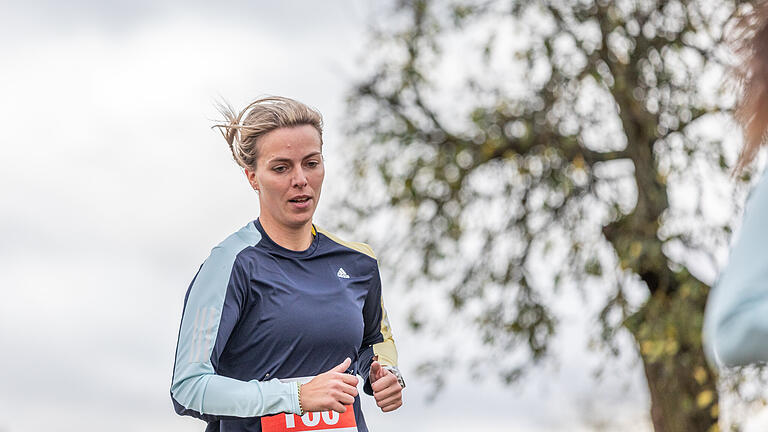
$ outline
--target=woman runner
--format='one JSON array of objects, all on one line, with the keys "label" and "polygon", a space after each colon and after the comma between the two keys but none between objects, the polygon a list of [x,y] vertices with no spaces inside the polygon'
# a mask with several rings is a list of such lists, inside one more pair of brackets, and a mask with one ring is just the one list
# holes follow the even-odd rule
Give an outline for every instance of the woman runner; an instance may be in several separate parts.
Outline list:
[{"label": "woman runner", "polygon": [[372,395],[384,413],[401,407],[404,383],[397,368],[397,354],[382,298],[381,282],[376,257],[368,245],[344,241],[314,225],[312,219],[320,197],[324,174],[322,151],[322,117],[317,111],[297,101],[280,96],[257,99],[237,114],[230,108],[221,109],[227,122],[217,126],[222,132],[237,163],[244,169],[247,179],[259,196],[260,216],[214,247],[194,278],[186,294],[175,359],[171,394],[176,413],[198,417],[208,422],[207,431],[270,431],[310,430],[367,431],[356,386],[358,373],[364,380],[364,391]]}]

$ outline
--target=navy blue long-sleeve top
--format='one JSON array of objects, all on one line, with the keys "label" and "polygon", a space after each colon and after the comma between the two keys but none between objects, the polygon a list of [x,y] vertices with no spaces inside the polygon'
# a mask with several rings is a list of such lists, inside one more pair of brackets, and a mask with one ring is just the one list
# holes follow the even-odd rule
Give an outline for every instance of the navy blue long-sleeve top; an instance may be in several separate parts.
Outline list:
[{"label": "navy blue long-sleeve top", "polygon": [[[208,422],[208,431],[261,431],[261,417],[278,413],[300,413],[296,382],[280,381],[300,377],[309,377],[325,372],[349,357],[353,360],[349,372],[359,374],[364,380],[366,393],[371,393],[368,375],[374,354],[383,365],[397,366],[397,354],[383,303],[378,263],[370,247],[362,243],[346,242],[327,232],[313,227],[313,242],[305,251],[294,251],[281,247],[269,238],[257,219],[230,236],[214,248],[199,270],[187,291],[179,334],[171,390],[174,407],[179,414],[196,416]],[[358,431],[367,431],[358,396],[353,405]]]}]

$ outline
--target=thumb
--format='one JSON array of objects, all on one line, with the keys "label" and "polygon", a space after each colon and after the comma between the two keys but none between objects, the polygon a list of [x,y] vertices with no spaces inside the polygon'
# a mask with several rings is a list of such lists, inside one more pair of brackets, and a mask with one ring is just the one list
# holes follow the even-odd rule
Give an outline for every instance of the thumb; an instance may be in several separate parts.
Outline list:
[{"label": "thumb", "polygon": [[333,368],[332,371],[336,372],[345,373],[349,367],[351,363],[351,360],[348,356],[343,362]]},{"label": "thumb", "polygon": [[381,366],[379,362],[377,361],[373,361],[371,365],[369,376],[371,383],[372,383],[379,379],[380,378],[381,370]]}]

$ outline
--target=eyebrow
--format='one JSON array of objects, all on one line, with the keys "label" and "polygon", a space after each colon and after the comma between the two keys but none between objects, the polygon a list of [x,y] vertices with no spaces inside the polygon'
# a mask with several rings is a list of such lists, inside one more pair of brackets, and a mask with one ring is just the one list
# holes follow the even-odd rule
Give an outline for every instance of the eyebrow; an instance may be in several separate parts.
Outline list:
[{"label": "eyebrow", "polygon": [[[292,159],[288,158],[275,158],[267,161],[267,163],[284,162],[292,162]],[[315,151],[303,157],[302,160],[315,156],[323,154],[319,151]]]}]

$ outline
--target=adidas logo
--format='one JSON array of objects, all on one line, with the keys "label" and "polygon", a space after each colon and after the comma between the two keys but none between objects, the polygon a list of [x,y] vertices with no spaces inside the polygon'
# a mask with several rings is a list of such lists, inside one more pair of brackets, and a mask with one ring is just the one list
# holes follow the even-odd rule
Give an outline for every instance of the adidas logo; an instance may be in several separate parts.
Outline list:
[{"label": "adidas logo", "polygon": [[343,268],[339,268],[337,275],[339,278],[343,278],[347,279],[350,278],[350,277]]}]

